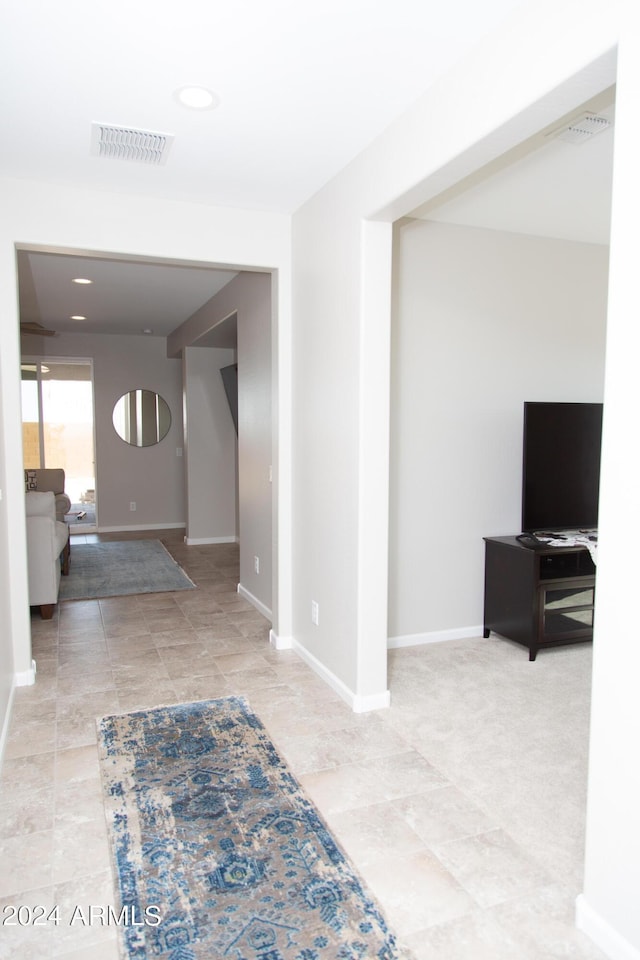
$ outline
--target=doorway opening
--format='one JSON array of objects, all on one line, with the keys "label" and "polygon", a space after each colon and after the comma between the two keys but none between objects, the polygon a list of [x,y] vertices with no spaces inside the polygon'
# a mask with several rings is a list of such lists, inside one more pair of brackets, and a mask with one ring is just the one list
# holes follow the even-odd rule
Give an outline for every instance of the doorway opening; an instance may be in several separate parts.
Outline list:
[{"label": "doorway opening", "polygon": [[93,380],[93,362],[89,359],[24,357],[21,363],[22,419],[24,469],[62,468],[65,472],[65,491],[72,502],[66,518],[72,534],[94,532],[97,528],[97,504],[96,500]]}]

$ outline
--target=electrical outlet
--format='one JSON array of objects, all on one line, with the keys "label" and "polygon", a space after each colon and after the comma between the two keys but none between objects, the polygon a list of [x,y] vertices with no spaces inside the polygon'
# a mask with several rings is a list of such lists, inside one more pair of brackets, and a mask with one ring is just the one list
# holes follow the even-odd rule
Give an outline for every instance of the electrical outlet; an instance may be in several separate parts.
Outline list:
[{"label": "electrical outlet", "polygon": [[130,511],[136,511],[137,507],[136,502],[132,501],[129,506]]},{"label": "electrical outlet", "polygon": [[260,572],[260,561],[258,556],[254,556],[254,572],[257,574],[261,573]]},{"label": "electrical outlet", "polygon": [[311,601],[311,617],[312,623],[318,626],[319,624],[319,604],[315,601]]}]

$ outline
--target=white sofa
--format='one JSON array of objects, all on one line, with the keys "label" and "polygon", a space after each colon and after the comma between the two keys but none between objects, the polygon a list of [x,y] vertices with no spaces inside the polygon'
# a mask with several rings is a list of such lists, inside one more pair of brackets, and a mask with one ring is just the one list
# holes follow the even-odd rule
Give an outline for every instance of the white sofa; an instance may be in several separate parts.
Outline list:
[{"label": "white sofa", "polygon": [[25,495],[26,499],[26,516],[29,604],[40,608],[42,619],[51,619],[58,596],[61,573],[68,574],[70,557],[69,528],[67,524],[56,519],[56,506],[54,493],[50,491],[44,492],[27,491]]}]

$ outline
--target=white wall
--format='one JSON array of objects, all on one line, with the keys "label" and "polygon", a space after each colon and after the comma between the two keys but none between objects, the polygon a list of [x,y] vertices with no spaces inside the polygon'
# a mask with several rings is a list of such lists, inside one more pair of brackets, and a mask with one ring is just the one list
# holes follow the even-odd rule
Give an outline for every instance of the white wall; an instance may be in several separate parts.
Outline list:
[{"label": "white wall", "polygon": [[[279,537],[284,547],[278,558],[279,617],[285,632],[290,633],[290,474],[289,414],[290,398],[290,216],[240,210],[81,189],[38,182],[0,179],[0,379],[3,397],[0,459],[4,462],[6,474],[5,502],[0,511],[0,561],[11,554],[11,563],[5,573],[3,596],[9,598],[9,605],[0,607],[0,663],[14,663],[14,678],[26,675],[32,666],[27,585],[20,407],[19,350],[15,244],[95,253],[110,253],[240,269],[245,267],[276,271],[279,277],[274,312],[278,324],[279,404],[283,414],[278,418],[278,494],[282,500],[278,511]],[[0,707],[7,705],[4,696]]]},{"label": "white wall", "polygon": [[407,219],[396,230],[392,332],[390,488],[389,627],[390,642],[423,642],[455,635],[478,635],[483,626],[484,537],[520,533],[523,401],[528,400],[597,401],[603,400],[608,247]]},{"label": "white wall", "polygon": [[235,350],[200,347],[185,347],[183,358],[186,491],[187,526],[186,535],[188,544],[224,542],[232,542],[237,538],[236,517],[237,459],[235,431],[219,369],[235,361]]},{"label": "white wall", "polygon": [[[295,326],[293,344],[294,393],[292,473],[294,480],[293,557],[294,580],[293,633],[300,650],[357,707],[382,705],[386,692],[388,508],[384,479],[388,469],[388,434],[384,392],[388,391],[388,346],[390,303],[382,279],[390,277],[392,243],[383,228],[611,85],[615,78],[615,59],[610,53],[617,35],[611,8],[600,2],[529,4],[432,88],[411,109],[295,214],[293,224]],[[320,603],[320,626],[311,624],[310,605],[313,598]]]},{"label": "white wall", "polygon": [[[14,681],[14,657],[11,636],[7,635],[0,643],[0,763],[8,731],[8,715]],[[6,625],[11,607],[10,602],[10,582],[9,578],[10,554],[6,538],[0,541],[0,608],[3,624]],[[7,495],[5,461],[0,457],[0,529],[7,530]],[[3,449],[3,415],[2,372],[0,368],[0,449]]]},{"label": "white wall", "polygon": [[640,912],[637,905],[640,886],[640,765],[638,761],[640,651],[635,624],[638,562],[632,532],[640,525],[640,501],[638,497],[638,424],[639,413],[637,323],[640,312],[640,288],[638,284],[637,230],[640,219],[640,144],[637,125],[637,107],[640,88],[640,13],[636,5],[621,35],[616,114],[609,308],[605,385],[598,572],[596,606],[584,896],[579,899],[578,923],[614,960],[640,960]]},{"label": "white wall", "polygon": [[[380,315],[389,307],[370,295],[386,268],[382,241],[371,250],[368,220],[397,220],[616,82],[614,49],[620,36],[628,54],[618,78],[618,107],[625,89],[625,108],[616,115],[616,157],[623,142],[625,157],[615,163],[619,205],[612,229],[610,292],[612,306],[607,321],[606,415],[601,510],[601,546],[594,654],[594,747],[591,764],[586,876],[581,925],[617,960],[639,960],[640,922],[637,908],[640,783],[634,749],[640,722],[637,693],[638,647],[632,625],[635,620],[635,545],[626,532],[638,520],[636,445],[628,441],[636,435],[640,404],[636,383],[635,320],[638,314],[637,227],[640,217],[637,174],[640,158],[634,109],[640,87],[640,30],[617,23],[621,8],[638,18],[637,4],[585,0],[542,0],[528,4],[426,95],[366,151],[295,214],[293,227],[295,335],[293,345],[295,380],[292,469],[294,481],[293,552],[294,586],[293,631],[301,650],[339,688],[371,703],[382,691],[387,621],[371,629],[366,607],[387,591],[387,504],[380,478],[364,468],[375,458],[375,427],[381,404],[368,407],[361,358],[383,354],[385,331]],[[315,595],[321,598],[321,626],[310,625],[308,601]],[[343,408],[337,439],[333,428],[339,397]],[[364,556],[365,544],[378,541],[378,557]],[[384,421],[378,435],[378,452],[388,444]],[[347,434],[361,448],[355,457],[347,451]],[[365,590],[361,576],[366,567],[368,578]],[[315,358],[304,352],[318,346]]]},{"label": "white wall", "polygon": [[[296,318],[293,334],[293,484],[295,492],[293,534],[294,604],[294,647],[358,712],[388,705],[386,682],[387,561],[389,317],[391,281],[391,227],[382,223],[360,223],[353,206],[363,187],[359,178],[334,181],[294,217],[294,311]],[[319,622],[312,622],[312,603],[319,606]]]},{"label": "white wall", "polygon": [[[25,494],[22,449],[20,355],[18,326],[17,267],[14,242],[2,229],[6,221],[0,217],[0,297],[2,301],[0,312],[0,384],[2,391],[0,438],[2,445],[0,449],[0,474],[3,479],[3,500],[0,506],[0,568],[3,577],[2,600],[0,607],[0,659],[4,671],[11,670],[11,685],[33,681],[28,598],[26,547]],[[0,728],[6,730],[10,697],[7,690],[6,671],[0,702],[2,710]]]},{"label": "white wall", "polygon": [[[145,336],[133,336],[60,334],[53,338],[24,338],[26,352],[52,357],[84,357],[93,359],[94,374],[96,456],[96,485],[98,501],[98,522],[100,531],[183,526],[185,522],[185,496],[183,460],[176,455],[177,448],[183,448],[182,377],[180,360],[167,359],[165,338]],[[112,414],[115,402],[125,393],[137,387],[158,392],[167,401],[171,414],[171,425],[168,435],[158,444],[144,448],[131,447],[119,438],[113,427]],[[136,512],[129,511],[129,503],[136,502]]]}]

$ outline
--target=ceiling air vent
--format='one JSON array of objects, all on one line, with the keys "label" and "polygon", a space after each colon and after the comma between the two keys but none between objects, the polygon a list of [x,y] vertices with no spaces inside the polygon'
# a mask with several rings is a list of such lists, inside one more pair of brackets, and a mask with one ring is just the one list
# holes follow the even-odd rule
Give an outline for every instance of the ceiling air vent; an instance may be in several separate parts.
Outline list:
[{"label": "ceiling air vent", "polygon": [[612,121],[603,116],[591,113],[585,113],[585,114],[559,129],[552,132],[549,136],[567,142],[575,144],[580,144],[589,140],[594,136],[608,129],[612,126]]},{"label": "ceiling air vent", "polygon": [[109,159],[122,160],[154,165],[163,165],[166,161],[169,149],[174,137],[167,134],[97,123],[92,123],[92,132],[91,153],[95,156]]}]

